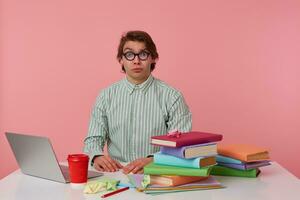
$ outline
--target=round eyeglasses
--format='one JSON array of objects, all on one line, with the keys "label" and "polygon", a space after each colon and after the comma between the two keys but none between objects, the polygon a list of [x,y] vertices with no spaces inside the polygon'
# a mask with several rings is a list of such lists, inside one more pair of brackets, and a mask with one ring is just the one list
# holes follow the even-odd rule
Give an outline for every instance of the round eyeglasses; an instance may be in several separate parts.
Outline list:
[{"label": "round eyeglasses", "polygon": [[123,56],[129,61],[130,61],[134,60],[137,55],[139,59],[143,61],[147,60],[150,54],[149,52],[143,51],[142,51],[138,53],[137,54],[131,51],[130,51],[123,53]]}]

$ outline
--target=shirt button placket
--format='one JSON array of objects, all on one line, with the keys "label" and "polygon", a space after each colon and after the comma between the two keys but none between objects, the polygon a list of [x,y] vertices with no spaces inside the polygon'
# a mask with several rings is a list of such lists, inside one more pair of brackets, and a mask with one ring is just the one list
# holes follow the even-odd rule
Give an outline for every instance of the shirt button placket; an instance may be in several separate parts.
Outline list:
[{"label": "shirt button placket", "polygon": [[132,138],[129,138],[129,143],[130,151],[129,153],[131,158],[129,159],[132,160],[134,159],[134,129],[135,119],[134,115],[136,107],[136,85],[132,93],[132,99],[130,111],[130,133],[128,135]]}]

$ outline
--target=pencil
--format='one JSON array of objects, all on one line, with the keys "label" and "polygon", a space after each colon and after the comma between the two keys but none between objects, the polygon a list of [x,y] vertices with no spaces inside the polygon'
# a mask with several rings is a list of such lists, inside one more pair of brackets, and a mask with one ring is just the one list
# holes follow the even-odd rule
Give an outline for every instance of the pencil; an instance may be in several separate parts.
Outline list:
[{"label": "pencil", "polygon": [[125,191],[129,189],[129,187],[126,187],[119,189],[109,193],[102,195],[101,198],[105,198],[118,193]]}]

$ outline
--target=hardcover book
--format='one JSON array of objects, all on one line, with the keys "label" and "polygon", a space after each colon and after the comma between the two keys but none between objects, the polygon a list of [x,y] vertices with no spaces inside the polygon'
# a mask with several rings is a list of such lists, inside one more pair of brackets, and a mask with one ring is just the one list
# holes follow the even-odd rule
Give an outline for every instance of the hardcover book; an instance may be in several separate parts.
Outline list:
[{"label": "hardcover book", "polygon": [[160,149],[161,153],[171,155],[182,158],[186,158],[187,159],[199,157],[216,156],[217,154],[217,144],[215,143],[202,143],[204,144],[200,144],[185,146],[175,148],[173,147],[166,147],[164,146],[160,147]]},{"label": "hardcover book", "polygon": [[201,168],[211,166],[216,164],[216,158],[214,157],[200,157],[192,159],[186,159],[180,158],[173,156],[165,154],[160,153],[156,153],[155,155],[154,153],[154,162],[155,164],[166,165],[182,167],[193,168]]},{"label": "hardcover book", "polygon": [[195,182],[186,184],[175,186],[167,186],[151,185],[144,189],[144,192],[147,193],[154,193],[158,192],[163,193],[169,192],[186,191],[197,190],[210,189],[214,189],[223,188],[223,187],[214,177],[210,176],[205,179],[206,180],[202,180]]},{"label": "hardcover book", "polygon": [[216,158],[217,162],[228,163],[237,164],[241,164],[244,163],[240,160],[228,157],[228,156],[217,155]]},{"label": "hardcover book", "polygon": [[218,154],[240,160],[246,162],[260,161],[265,160],[269,160],[270,158],[267,149],[259,147],[253,145],[241,144],[223,145],[219,144],[218,147]]},{"label": "hardcover book", "polygon": [[227,167],[237,169],[243,170],[254,169],[260,167],[262,167],[270,165],[270,162],[268,161],[258,161],[256,162],[251,162],[239,164],[228,163],[218,162],[218,165]]},{"label": "hardcover book", "polygon": [[150,163],[144,167],[144,174],[155,175],[171,175],[190,176],[209,176],[210,172],[212,167],[208,167],[197,169],[193,168],[179,167],[163,165],[159,165],[152,162],[153,163]]},{"label": "hardcover book", "polygon": [[142,186],[143,178],[144,180],[144,175],[142,174],[129,174],[131,175],[127,175],[131,184],[135,186],[138,191],[148,193],[154,194],[173,192],[192,191],[192,190],[213,189],[223,188],[223,187],[215,178],[210,176],[208,177],[194,177],[196,178],[200,178],[200,180],[191,183],[183,184],[175,186],[167,186],[155,184],[150,183],[146,188]]},{"label": "hardcover book", "polygon": [[228,176],[246,177],[253,178],[257,177],[259,175],[260,171],[258,168],[247,170],[243,170],[235,169],[223,166],[217,165],[215,166],[213,166],[211,171],[211,175]]},{"label": "hardcover book", "polygon": [[179,147],[191,145],[206,143],[215,142],[222,140],[222,135],[218,134],[202,132],[195,131],[191,131],[193,132],[190,132],[179,134],[176,137],[169,135],[152,136],[151,139],[151,144],[160,146]]},{"label": "hardcover book", "polygon": [[193,176],[177,176],[159,175],[150,175],[150,183],[151,185],[168,186],[176,186],[181,185],[198,181],[207,179],[209,177]]}]

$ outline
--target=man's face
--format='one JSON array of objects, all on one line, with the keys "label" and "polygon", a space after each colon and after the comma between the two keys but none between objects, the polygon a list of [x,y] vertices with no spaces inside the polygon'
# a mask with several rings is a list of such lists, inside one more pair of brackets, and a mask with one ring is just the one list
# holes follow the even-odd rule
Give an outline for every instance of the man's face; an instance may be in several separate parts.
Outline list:
[{"label": "man's face", "polygon": [[129,81],[135,84],[139,84],[145,81],[149,76],[151,72],[151,64],[155,62],[154,61],[151,56],[149,51],[146,48],[144,43],[136,41],[127,41],[124,46],[123,49],[123,55],[121,61],[120,59],[120,64],[124,66],[127,77]]}]

